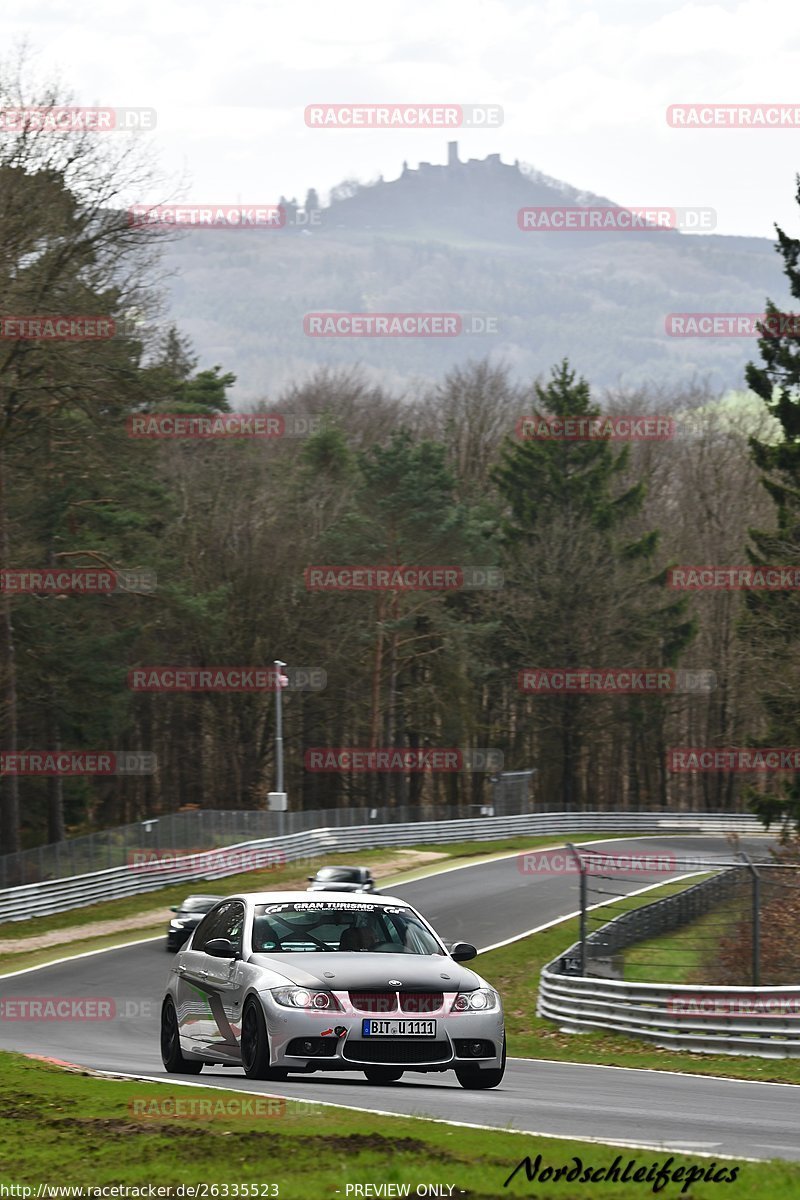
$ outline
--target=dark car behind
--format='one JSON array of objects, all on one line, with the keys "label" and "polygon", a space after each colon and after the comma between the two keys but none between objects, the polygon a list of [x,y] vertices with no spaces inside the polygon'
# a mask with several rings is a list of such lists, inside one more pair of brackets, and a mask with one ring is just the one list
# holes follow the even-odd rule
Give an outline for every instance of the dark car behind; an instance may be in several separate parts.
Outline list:
[{"label": "dark car behind", "polygon": [[166,946],[167,952],[177,952],[184,944],[205,915],[216,903],[225,897],[217,895],[190,895],[178,906],[173,906],[172,910],[175,915],[170,921],[167,932]]},{"label": "dark car behind", "polygon": [[319,869],[314,877],[309,877],[309,891],[346,892],[375,892],[375,884],[368,867],[353,867],[327,866]]}]

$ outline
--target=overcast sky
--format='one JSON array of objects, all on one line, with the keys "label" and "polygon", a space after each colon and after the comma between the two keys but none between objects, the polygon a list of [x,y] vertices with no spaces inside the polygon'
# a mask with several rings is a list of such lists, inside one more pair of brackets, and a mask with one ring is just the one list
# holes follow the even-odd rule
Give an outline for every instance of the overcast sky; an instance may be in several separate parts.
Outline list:
[{"label": "overcast sky", "polygon": [[[188,180],[182,197],[196,202],[274,204],[281,193],[302,199],[310,185],[323,192],[344,178],[396,177],[404,160],[444,162],[448,137],[458,137],[462,158],[499,152],[507,163],[518,158],[557,178],[627,205],[710,206],[717,211],[717,232],[772,237],[774,221],[800,234],[794,177],[800,169],[800,129],[683,130],[667,127],[667,105],[686,102],[800,103],[800,3],[796,0],[405,0],[289,0],[110,0],[4,0],[0,28],[5,49],[27,37],[40,72],[56,71],[82,104],[154,106],[159,124],[151,138],[162,172]],[[308,103],[397,102],[502,104],[505,123],[492,131],[307,129],[303,112]],[[140,196],[145,204],[164,197]]]}]

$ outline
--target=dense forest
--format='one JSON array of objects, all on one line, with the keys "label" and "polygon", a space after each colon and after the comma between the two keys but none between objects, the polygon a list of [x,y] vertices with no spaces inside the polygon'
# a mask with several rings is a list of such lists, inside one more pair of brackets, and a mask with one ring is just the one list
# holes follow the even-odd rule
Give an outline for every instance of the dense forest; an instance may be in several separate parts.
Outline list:
[{"label": "dense forest", "polygon": [[[0,143],[0,261],[3,331],[0,346],[0,566],[4,572],[97,569],[132,573],[116,591],[14,590],[5,574],[0,606],[0,713],[3,755],[36,750],[138,751],[156,756],[154,773],[32,776],[5,771],[0,799],[2,852],[192,805],[216,808],[259,808],[275,785],[275,691],[140,691],[132,673],[147,667],[288,667],[283,702],[287,787],[291,807],[480,801],[488,795],[488,771],[316,771],[308,766],[311,748],[496,749],[508,770],[535,769],[533,799],[556,808],[741,808],[754,800],[772,814],[799,804],[785,774],[669,770],[670,747],[790,747],[797,743],[798,591],[674,590],[669,569],[680,564],[800,565],[800,414],[796,336],[754,342],[748,392],[724,401],[703,385],[597,392],[564,361],[547,364],[527,384],[487,359],[468,360],[407,393],[389,390],[355,368],[329,368],[273,394],[267,381],[257,411],[280,415],[281,437],[131,437],[133,416],[231,413],[236,382],[228,364],[198,371],[197,347],[159,314],[161,238],[148,237],[125,221],[124,199],[142,187],[147,169],[130,149],[112,151],[89,133],[43,139],[23,130]],[[309,568],[323,565],[486,568],[492,587],[329,591],[309,586]],[[537,694],[519,684],[526,670],[590,669],[690,672],[713,686],[682,684],[643,694]],[[533,439],[518,433],[524,417],[590,417],[600,415],[655,414],[675,421],[674,437],[641,441]],[[99,315],[115,321],[116,337],[76,339],[19,336],[8,317]],[[789,285],[797,298],[799,242],[778,233]],[[21,83],[0,80],[3,104],[19,103]],[[316,685],[303,687],[296,669],[307,668]]]}]

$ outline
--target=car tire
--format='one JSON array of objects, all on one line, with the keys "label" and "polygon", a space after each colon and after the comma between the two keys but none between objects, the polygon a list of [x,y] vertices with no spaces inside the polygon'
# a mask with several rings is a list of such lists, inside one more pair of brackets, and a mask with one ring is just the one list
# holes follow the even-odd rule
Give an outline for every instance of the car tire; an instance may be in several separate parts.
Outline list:
[{"label": "car tire", "polygon": [[270,1068],[270,1055],[268,1034],[261,1004],[251,998],[246,1003],[243,1014],[241,1032],[241,1055],[244,1072],[248,1078],[263,1080],[285,1080],[288,1074],[286,1069]]},{"label": "car tire", "polygon": [[189,1074],[199,1074],[203,1066],[202,1061],[186,1059],[181,1052],[177,1013],[171,996],[167,996],[162,1004],[161,1023],[161,1032],[160,1036],[162,1061],[168,1073]]},{"label": "car tire", "polygon": [[378,1066],[364,1068],[364,1073],[368,1082],[380,1085],[385,1085],[397,1082],[404,1074],[403,1070],[390,1067]]},{"label": "car tire", "polygon": [[493,1088],[499,1085],[504,1076],[506,1064],[506,1042],[504,1036],[501,1063],[500,1067],[488,1069],[475,1066],[467,1066],[457,1067],[455,1071],[458,1081],[463,1088],[471,1090],[480,1090]]}]

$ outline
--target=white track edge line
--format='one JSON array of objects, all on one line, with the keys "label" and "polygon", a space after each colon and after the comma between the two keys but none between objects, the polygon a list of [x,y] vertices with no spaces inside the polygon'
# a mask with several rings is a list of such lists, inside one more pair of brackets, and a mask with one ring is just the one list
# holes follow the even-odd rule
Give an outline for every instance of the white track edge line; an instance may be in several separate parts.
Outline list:
[{"label": "white track edge line", "polygon": [[[574,918],[580,916],[580,909],[555,919],[479,950],[479,954],[487,953],[500,948]],[[665,886],[672,883],[711,873],[708,869],[678,875],[624,894],[621,898],[634,897]],[[601,902],[588,906],[587,912],[602,908],[608,907],[608,902]]]},{"label": "white track edge line", "polygon": [[151,936],[79,953],[69,955],[15,971],[0,975],[0,981],[55,966],[104,953],[143,944],[149,942],[163,939],[163,934],[151,935]]},{"label": "white track edge line", "polygon": [[[685,1156],[746,1162],[759,1164],[769,1159],[740,1158],[727,1154],[712,1154],[706,1151],[687,1150],[685,1145],[680,1148],[672,1149],[666,1144],[659,1145],[615,1140],[610,1141],[587,1135],[555,1134],[467,1122],[415,1113],[406,1114],[388,1110],[368,1109],[336,1102],[282,1096],[277,1093],[255,1092],[250,1089],[240,1089],[173,1079],[101,1070],[94,1070],[95,1074],[112,1078],[138,1080],[144,1082],[209,1089],[246,1095],[261,1095],[294,1103],[316,1104],[365,1114],[422,1121],[520,1136],[547,1138],[562,1141],[570,1140],[608,1146],[681,1154]],[[793,1160],[778,1160],[786,1163]]]},{"label": "white track edge line", "polygon": [[[667,1074],[681,1078],[694,1078],[710,1081],[730,1082],[738,1085],[745,1084],[773,1087],[785,1087],[798,1090],[800,1085],[780,1081],[758,1080],[739,1077],[732,1077],[658,1068],[628,1067],[610,1064],[587,1063],[571,1060],[532,1058],[521,1058],[514,1056],[509,1056],[507,1061],[529,1064],[534,1063],[542,1065],[559,1065],[581,1067],[589,1067],[593,1069],[619,1071],[630,1073],[638,1072],[649,1076]],[[784,1060],[767,1060],[769,1061],[788,1061]]]}]

